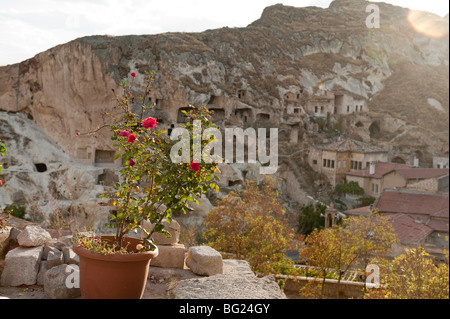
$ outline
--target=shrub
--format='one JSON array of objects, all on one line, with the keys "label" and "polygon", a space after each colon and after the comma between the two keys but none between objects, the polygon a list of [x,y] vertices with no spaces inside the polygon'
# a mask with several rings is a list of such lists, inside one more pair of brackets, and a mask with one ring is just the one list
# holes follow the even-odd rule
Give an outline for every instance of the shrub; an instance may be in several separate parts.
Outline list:
[{"label": "shrub", "polygon": [[348,183],[338,184],[336,185],[335,190],[336,193],[346,194],[359,195],[364,195],[364,189],[360,187],[358,183],[353,181],[352,181]]}]

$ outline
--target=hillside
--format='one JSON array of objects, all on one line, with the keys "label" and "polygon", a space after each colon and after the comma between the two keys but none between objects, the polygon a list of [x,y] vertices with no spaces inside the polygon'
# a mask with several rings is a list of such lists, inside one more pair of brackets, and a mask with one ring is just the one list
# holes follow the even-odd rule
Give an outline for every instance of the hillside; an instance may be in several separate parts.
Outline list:
[{"label": "hillside", "polygon": [[[61,164],[61,169],[72,167],[73,163],[97,167],[96,158],[113,150],[107,129],[94,136],[75,138],[76,131],[84,132],[104,124],[104,115],[114,104],[111,88],[116,88],[132,71],[138,74],[135,85],[139,89],[145,72],[155,70],[157,77],[151,96],[156,105],[154,114],[163,128],[170,129],[179,125],[179,111],[188,104],[206,105],[216,110],[221,117],[217,124],[222,128],[229,126],[277,127],[280,131],[281,152],[293,152],[308,146],[310,134],[318,134],[314,110],[321,103],[331,111],[321,116],[333,125],[339,122],[345,135],[355,131],[364,140],[388,149],[390,158],[405,154],[414,155],[420,150],[424,165],[429,165],[431,157],[448,150],[449,104],[448,56],[449,52],[448,17],[444,18],[422,12],[420,21],[430,22],[436,32],[432,35],[419,32],[419,22],[412,23],[408,9],[380,3],[380,29],[370,29],[365,26],[367,1],[359,0],[334,0],[327,9],[314,7],[298,8],[280,5],[268,6],[258,20],[243,28],[224,28],[196,33],[169,33],[154,35],[105,36],[101,35],[80,38],[45,51],[26,61],[0,68],[0,138],[6,143],[20,135],[8,126],[8,113],[19,113],[36,124],[40,133],[70,159],[65,162],[49,155],[45,160]],[[4,180],[12,179],[14,172],[35,172],[34,164],[45,161],[31,158],[26,167],[13,159],[24,150],[10,146],[5,159]],[[252,168],[231,164],[221,182],[225,189],[240,182]],[[338,96],[344,96],[357,105],[364,105],[369,111],[358,113],[348,111],[336,112]],[[20,189],[8,189],[8,196],[3,196],[0,206],[24,199]],[[293,173],[283,165],[279,175],[286,177]],[[306,194],[300,189],[293,197],[304,198]],[[94,184],[86,186],[96,190],[101,186]],[[285,185],[286,190],[299,188]]]}]

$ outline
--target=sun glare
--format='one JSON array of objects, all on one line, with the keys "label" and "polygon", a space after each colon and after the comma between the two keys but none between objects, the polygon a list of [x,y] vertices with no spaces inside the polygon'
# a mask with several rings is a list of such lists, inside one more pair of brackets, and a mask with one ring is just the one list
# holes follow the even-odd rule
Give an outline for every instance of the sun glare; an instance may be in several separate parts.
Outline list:
[{"label": "sun glare", "polygon": [[417,32],[421,33],[430,37],[438,38],[446,36],[449,32],[448,27],[448,23],[446,23],[441,19],[433,15],[426,12],[414,10],[410,10],[408,16],[408,20],[410,24]]}]

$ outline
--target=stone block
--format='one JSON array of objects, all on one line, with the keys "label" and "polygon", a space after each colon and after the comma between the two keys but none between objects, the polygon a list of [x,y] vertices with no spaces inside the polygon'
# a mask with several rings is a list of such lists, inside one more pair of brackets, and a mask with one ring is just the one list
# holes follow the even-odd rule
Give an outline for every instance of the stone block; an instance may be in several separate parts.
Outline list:
[{"label": "stone block", "polygon": [[8,246],[10,237],[11,229],[11,227],[6,227],[6,229],[4,230],[0,230],[0,257],[3,257],[7,246]]},{"label": "stone block", "polygon": [[63,264],[54,267],[46,272],[44,276],[44,291],[47,296],[52,299],[72,299],[77,298],[81,296],[81,291],[79,285],[79,270],[78,266]]},{"label": "stone block", "polygon": [[43,247],[41,246],[29,248],[19,247],[8,252],[5,258],[5,266],[0,281],[0,286],[19,286],[23,284],[28,285],[32,285],[36,284]]},{"label": "stone block", "polygon": [[43,245],[52,239],[50,234],[45,230],[39,226],[29,225],[25,229],[21,231],[17,238],[19,245],[23,247],[35,247]]},{"label": "stone block", "polygon": [[43,248],[43,251],[41,259],[43,260],[47,260],[48,255],[50,251],[57,249],[56,247],[55,249],[55,247],[51,245],[51,241],[46,243],[45,244]]},{"label": "stone block", "polygon": [[[165,237],[164,235],[157,233],[152,234],[152,238],[157,245],[175,245],[178,243],[180,235],[180,229],[181,229],[180,225],[176,220],[172,220],[170,224],[165,220],[163,220],[164,230],[166,230],[172,236],[170,237]],[[154,225],[147,221],[143,221],[143,228],[150,231],[154,229]]]},{"label": "stone block", "polygon": [[208,246],[195,246],[189,248],[186,258],[186,265],[196,274],[201,275],[210,276],[223,273],[223,262],[222,257],[219,252],[212,248]]},{"label": "stone block", "polygon": [[44,277],[47,270],[48,270],[47,265],[47,261],[45,260],[41,260],[40,265],[40,266],[37,278],[37,285],[44,285]]},{"label": "stone block", "polygon": [[61,251],[66,247],[71,247],[72,245],[72,235],[65,235],[67,236],[63,236],[56,239],[54,239],[50,242],[48,243],[49,245],[54,247]]},{"label": "stone block", "polygon": [[150,265],[152,266],[164,268],[175,268],[182,269],[184,268],[184,264],[186,248],[183,244],[178,244],[174,245],[158,245],[159,252],[158,256],[152,259]]},{"label": "stone block", "polygon": [[63,253],[59,250],[55,248],[53,248],[53,249],[49,251],[47,258],[47,265],[48,269],[50,269],[56,266],[63,264]]},{"label": "stone block", "polygon": [[79,256],[75,253],[71,247],[64,247],[63,250],[64,264],[73,264],[78,265],[79,263]]},{"label": "stone block", "polygon": [[72,243],[71,242],[72,236],[66,236],[58,238],[53,238],[49,241],[45,243],[44,248],[44,253],[41,257],[46,261],[48,252],[52,249],[57,249],[61,251],[62,251],[67,247],[72,247]]}]

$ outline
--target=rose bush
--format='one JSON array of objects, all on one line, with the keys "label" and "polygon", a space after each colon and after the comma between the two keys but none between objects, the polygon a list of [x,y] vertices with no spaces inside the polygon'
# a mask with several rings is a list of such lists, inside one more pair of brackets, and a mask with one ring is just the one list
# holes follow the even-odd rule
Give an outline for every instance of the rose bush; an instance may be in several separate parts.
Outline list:
[{"label": "rose bush", "polygon": [[[143,92],[136,94],[132,79],[131,84],[122,82],[123,93],[119,95],[114,89],[117,104],[112,113],[108,114],[112,120],[113,124],[107,126],[111,129],[113,145],[117,151],[116,159],[122,158],[122,165],[120,171],[121,181],[114,185],[114,192],[104,193],[104,199],[109,199],[109,203],[115,207],[114,212],[110,216],[110,226],[115,228],[114,250],[119,251],[123,248],[122,242],[125,235],[131,231],[141,230],[145,234],[142,243],[144,250],[152,250],[156,247],[150,238],[154,231],[167,235],[162,222],[165,218],[170,224],[173,211],[186,213],[189,209],[189,202],[198,202],[198,198],[210,188],[218,188],[215,183],[217,164],[213,163],[177,163],[172,161],[170,155],[172,147],[179,141],[170,139],[166,132],[160,129],[155,118],[148,116],[148,111],[154,108],[154,104],[147,104],[150,100],[150,88],[154,78],[153,74],[147,74]],[[190,132],[191,142],[193,138],[193,120],[201,120],[202,130],[213,127],[210,114],[206,108],[200,108],[192,107],[191,111],[185,115],[191,120],[183,126]],[[145,219],[156,225],[151,232],[143,228],[142,223]],[[202,140],[202,147],[211,141]],[[130,76],[135,80],[136,74],[131,72]],[[95,131],[83,134],[96,134]],[[190,158],[194,157],[191,150]],[[90,240],[85,243],[95,243]]]}]

